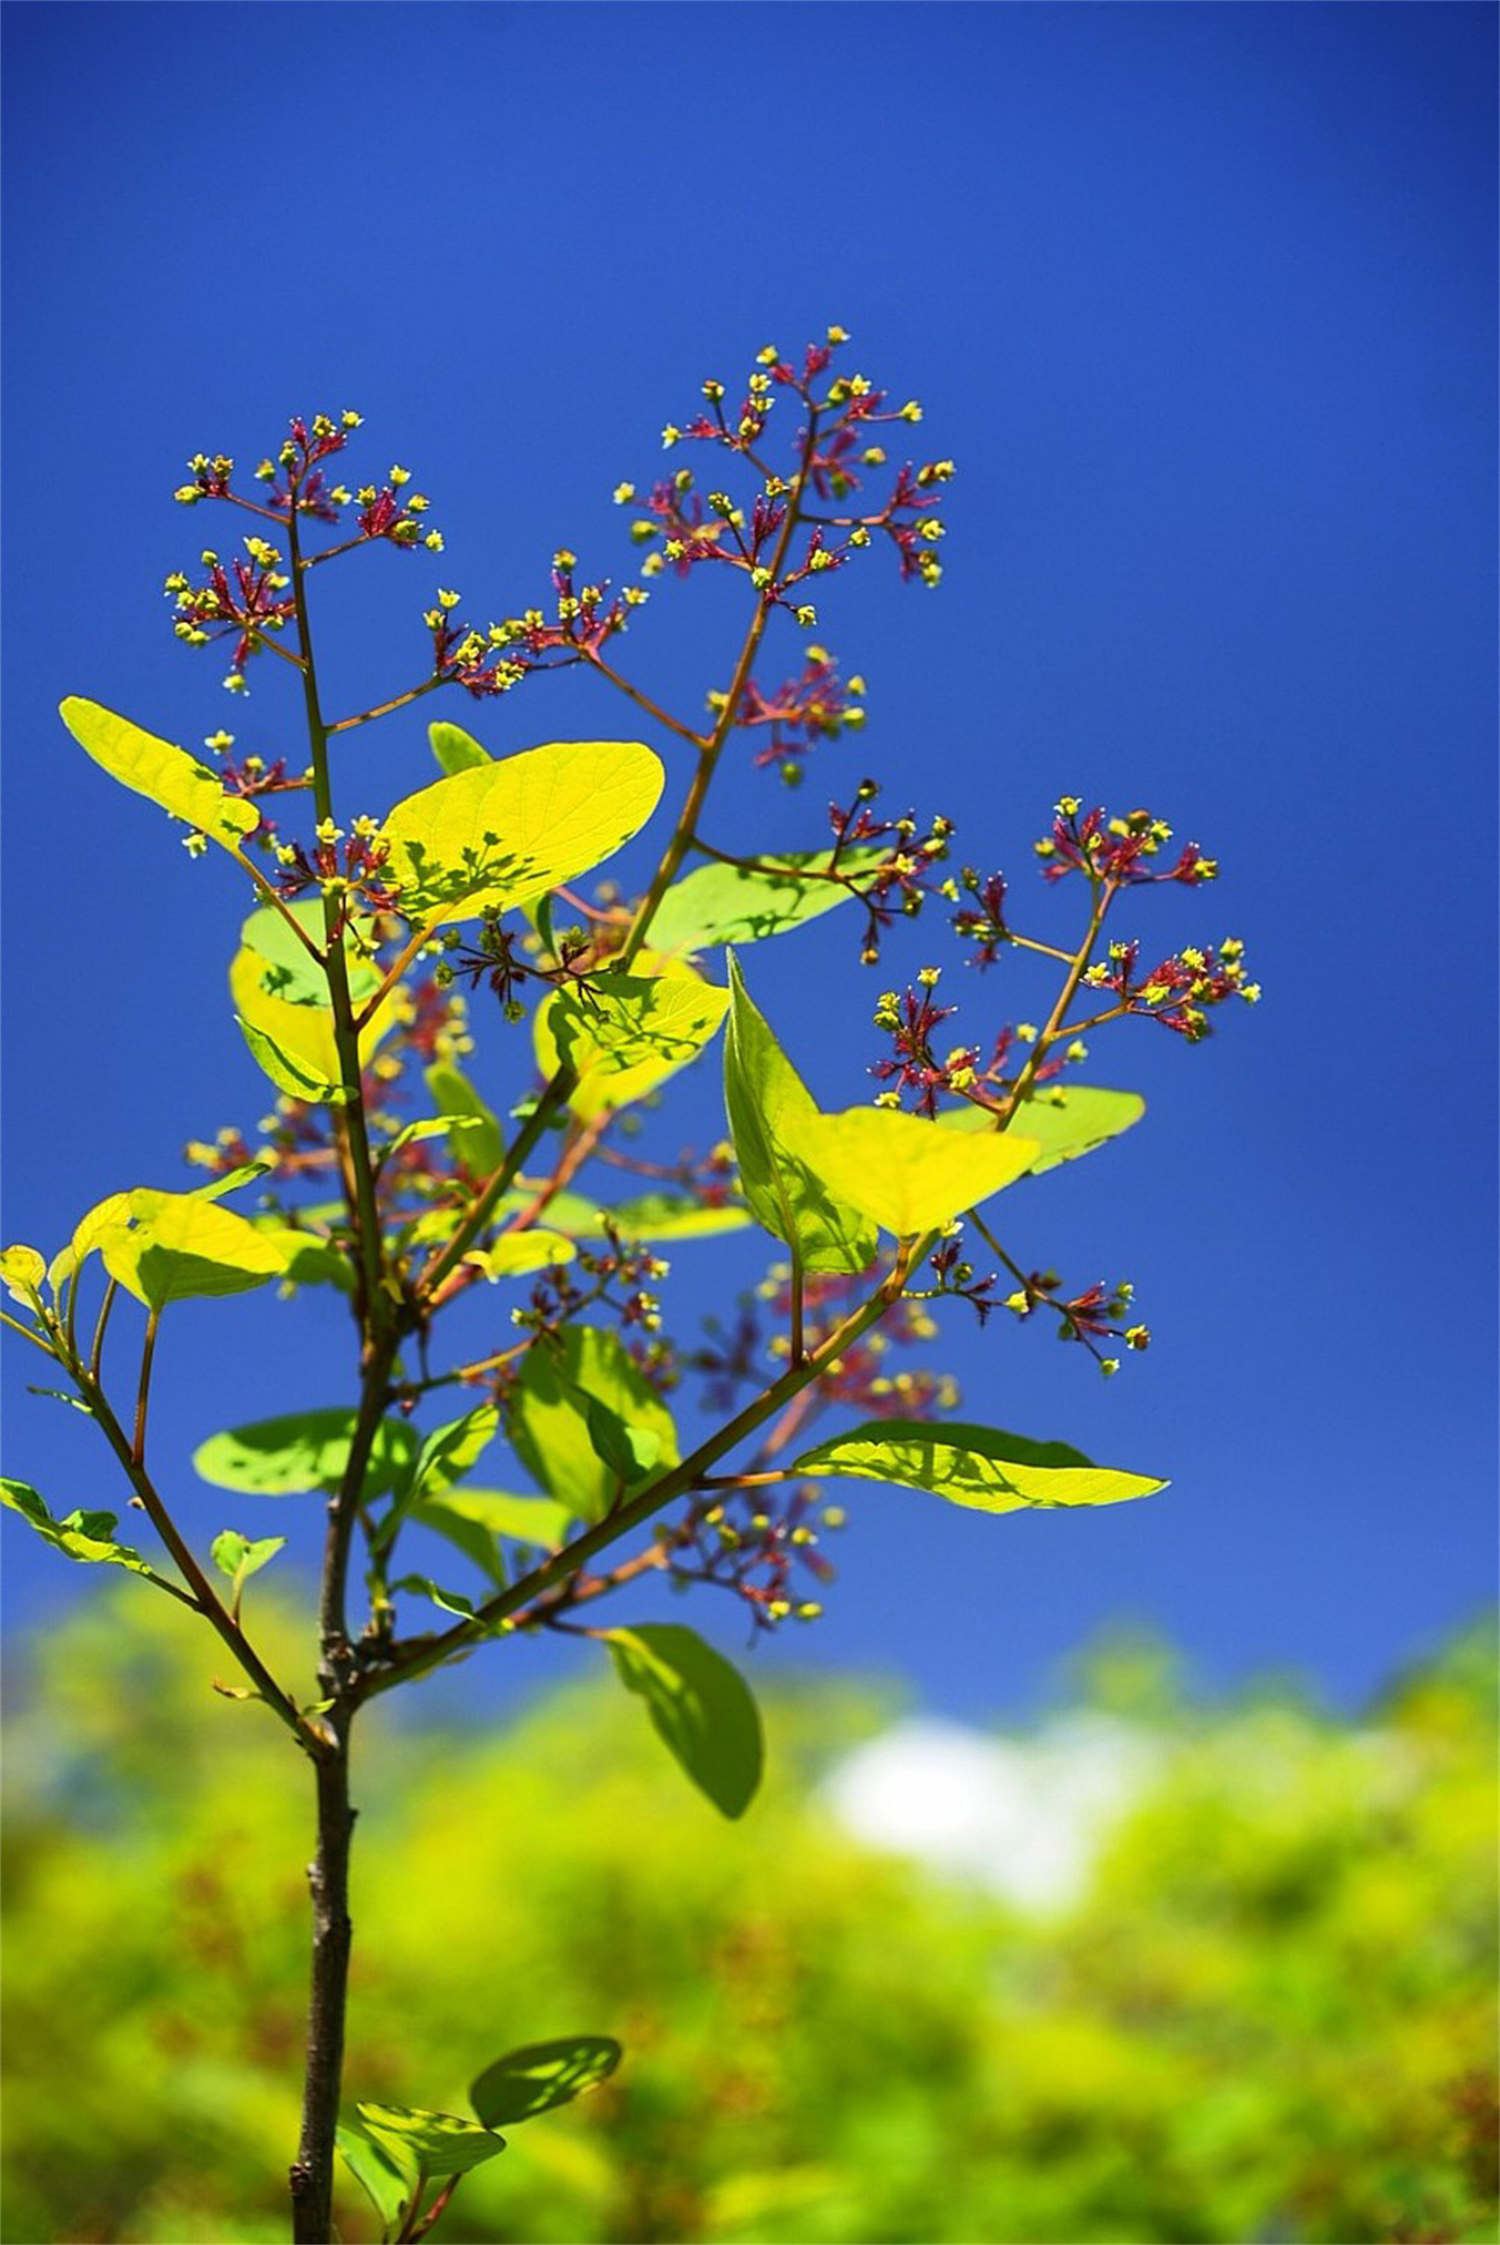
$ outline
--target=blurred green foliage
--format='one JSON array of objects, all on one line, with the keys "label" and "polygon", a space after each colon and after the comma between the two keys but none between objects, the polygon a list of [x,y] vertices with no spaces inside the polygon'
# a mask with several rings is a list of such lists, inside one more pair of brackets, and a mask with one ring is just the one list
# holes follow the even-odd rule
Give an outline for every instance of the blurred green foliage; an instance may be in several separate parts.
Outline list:
[{"label": "blurred green foliage", "polygon": [[[1408,1678],[1358,1727],[1330,1721],[1283,1693],[1211,1709],[1186,1703],[1159,1659],[1096,1662],[1089,1686],[1158,1740],[1157,1773],[1110,1842],[1087,1898],[1047,1921],[858,1845],[835,1825],[816,1792],[822,1770],[891,1715],[877,1694],[828,1683],[768,1697],[768,1788],[740,1825],[716,1818],[607,1676],[561,1693],[500,1732],[421,1733],[370,1723],[360,1745],[349,2096],[462,2110],[469,2078],[508,2045],[583,2029],[620,2036],[622,2071],[592,2098],[513,2130],[507,2155],[465,2179],[439,2235],[477,2241],[960,2241],[968,2245],[1093,2241],[1466,2240],[1494,2237],[1494,1759],[1492,1638],[1476,1629]],[[212,1661],[188,1619],[127,1582],[37,1643],[7,1722],[5,2238],[231,2245],[285,2235],[283,2178],[295,2131],[304,1995],[310,1784],[274,1723],[207,1690]],[[373,2235],[368,2206],[342,2175],[340,2225],[350,2241]],[[261,1601],[260,1629],[291,1674],[292,1619]]]}]

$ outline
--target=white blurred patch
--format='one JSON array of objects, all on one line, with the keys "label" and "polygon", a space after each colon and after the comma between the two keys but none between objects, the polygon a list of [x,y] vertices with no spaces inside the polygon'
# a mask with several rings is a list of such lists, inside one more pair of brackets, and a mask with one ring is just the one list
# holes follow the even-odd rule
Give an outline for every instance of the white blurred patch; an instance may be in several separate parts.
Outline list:
[{"label": "white blurred patch", "polygon": [[936,1719],[906,1721],[848,1756],[825,1781],[823,1796],[847,1831],[871,1847],[910,1856],[930,1868],[975,1880],[1022,1909],[1039,1912],[1065,1908],[1084,1895],[1103,1842],[1111,1827],[1139,1796],[1160,1763],[1161,1748],[1148,1734],[1108,1715],[1084,1714],[1057,1721],[1026,1742],[996,1738]]}]

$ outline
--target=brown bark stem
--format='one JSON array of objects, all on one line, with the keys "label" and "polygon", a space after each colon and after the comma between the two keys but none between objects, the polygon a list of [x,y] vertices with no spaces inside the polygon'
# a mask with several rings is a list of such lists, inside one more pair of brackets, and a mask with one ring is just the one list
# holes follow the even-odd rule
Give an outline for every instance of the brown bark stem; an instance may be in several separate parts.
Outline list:
[{"label": "brown bark stem", "polygon": [[349,1800],[349,1742],[346,1728],[339,1733],[337,1751],[316,1762],[317,1832],[315,1856],[308,1869],[313,1916],[313,1947],[304,2099],[298,2154],[290,2172],[294,2245],[328,2245],[332,2235],[332,2191],[335,2139],[340,2104],[348,1973],[352,1934],[349,1910],[349,1860],[355,1814]]}]

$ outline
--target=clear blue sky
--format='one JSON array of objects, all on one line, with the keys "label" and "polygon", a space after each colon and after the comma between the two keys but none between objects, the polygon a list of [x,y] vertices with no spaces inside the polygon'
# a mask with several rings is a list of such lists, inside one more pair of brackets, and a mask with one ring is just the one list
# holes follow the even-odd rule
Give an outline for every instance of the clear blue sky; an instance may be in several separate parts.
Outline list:
[{"label": "clear blue sky", "polygon": [[[413,463],[449,540],[442,570],[380,554],[331,620],[332,699],[370,698],[421,673],[420,610],[441,580],[498,614],[535,598],[557,543],[620,572],[629,554],[611,486],[652,475],[662,422],[691,411],[700,381],[844,322],[861,369],[927,406],[924,440],[959,461],[941,591],[902,590],[877,562],[834,587],[820,633],[871,686],[864,740],[824,749],[800,798],[740,764],[726,782],[723,827],[768,847],[815,840],[823,801],[871,768],[898,798],[957,818],[962,849],[1036,890],[1029,845],[1058,792],[1153,808],[1223,859],[1219,891],[1144,900],[1147,947],[1242,933],[1267,999],[1197,1051],[1134,1024],[1097,1045],[1095,1079],[1145,1090],[1151,1114],[1131,1138],[1004,1204],[1014,1251],[1077,1279],[1131,1275],[1156,1345],[1109,1386],[1039,1328],[950,1326],[970,1415],[1174,1477],[1168,1496],[1095,1516],[987,1520],[889,1490],[858,1495],[827,1622],[762,1655],[898,1666],[934,1702],[971,1715],[1022,1702],[1107,1617],[1155,1622],[1217,1679],[1289,1665],[1345,1701],[1491,1592],[1493,1447],[1494,11],[1469,6],[304,6],[262,9],[24,4],[5,9],[5,1233],[52,1248],[105,1190],[181,1180],[180,1144],[268,1104],[231,1022],[223,975],[242,904],[227,868],[188,861],[157,817],[86,764],[54,715],[63,692],[88,693],[190,743],[228,721],[246,746],[298,754],[294,703],[264,663],[241,711],[168,632],[161,577],[226,528],[169,502],[190,451],[260,457],[294,411],[359,406],[369,469]],[[339,1401],[347,1341],[336,1305],[249,1297],[168,1322],[153,1443],[192,1532],[276,1527],[312,1552],[312,1506],[260,1516],[194,1484],[186,1454],[213,1428],[285,1404]],[[866,1096],[874,988],[837,917],[752,956],[756,984],[826,1105]],[[58,1508],[113,1501],[90,1427],[23,1389],[29,1365],[10,1362],[6,1455]],[[714,676],[716,612],[695,585],[657,599],[629,644],[646,677],[689,707]],[[449,703],[500,752],[556,735],[635,730],[597,691],[539,681],[491,713]],[[425,708],[355,746],[373,810],[426,778]],[[7,1521],[7,1589],[13,1618],[93,1588]],[[679,1249],[671,1294],[682,1324],[747,1281],[740,1246]],[[956,1030],[1035,1012],[1040,986],[1009,962],[973,993]],[[527,1659],[495,1652],[462,1673],[475,1691],[520,1682]],[[682,1097],[683,1135],[718,1129],[708,1070]],[[699,1602],[695,1618],[733,1648],[739,1618]],[[921,934],[889,955],[894,981],[933,948]],[[483,1080],[506,1097],[495,1038]]]}]

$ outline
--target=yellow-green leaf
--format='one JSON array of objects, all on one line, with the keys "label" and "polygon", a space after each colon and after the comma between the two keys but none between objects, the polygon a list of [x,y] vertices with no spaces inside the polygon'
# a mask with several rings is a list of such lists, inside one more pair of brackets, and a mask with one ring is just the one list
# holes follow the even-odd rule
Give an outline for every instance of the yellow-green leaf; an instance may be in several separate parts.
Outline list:
[{"label": "yellow-green leaf", "polygon": [[530,1274],[549,1265],[572,1261],[577,1251],[574,1241],[561,1233],[541,1226],[502,1235],[486,1250],[475,1250],[464,1258],[466,1262],[476,1265],[492,1281]]},{"label": "yellow-green leaf", "polygon": [[[262,953],[243,945],[230,964],[230,988],[239,1026],[254,1057],[278,1088],[294,1098],[315,1103],[339,1102],[344,1097],[331,1006],[290,1001],[267,988],[268,963]],[[389,999],[359,1036],[359,1054],[363,1066],[391,1022]]]},{"label": "yellow-green leaf", "polygon": [[939,1228],[970,1205],[989,1197],[1025,1172],[1037,1158],[1037,1141],[1008,1133],[983,1136],[954,1133],[927,1119],[890,1109],[864,1107],[786,1119],[780,1131],[785,1145],[830,1191],[851,1203],[899,1239]]},{"label": "yellow-green leaf", "polygon": [[[729,1005],[729,991],[706,981],[686,962],[662,960],[660,974],[602,974],[588,996],[560,989],[539,1009],[534,1022],[535,1050],[542,1073],[550,1075],[561,1060],[570,1064],[578,1079],[568,1105],[582,1121],[591,1121],[647,1095],[695,1058],[718,1031]],[[654,966],[658,962],[643,953],[641,963]]]},{"label": "yellow-green leaf", "polygon": [[666,776],[659,758],[640,742],[586,741],[548,744],[508,758],[460,769],[397,803],[384,823],[380,839],[388,848],[387,872],[401,888],[401,909],[411,918],[431,923],[508,908],[588,871],[618,850],[645,824],[658,802]]},{"label": "yellow-green leaf", "polygon": [[[1012,1129],[1036,1141],[1040,1150],[1028,1173],[1035,1176],[1084,1155],[1135,1124],[1145,1112],[1145,1101],[1140,1095],[1089,1085],[1069,1084],[1045,1086],[1018,1109]],[[985,1110],[972,1105],[940,1116],[941,1127],[978,1134],[994,1131],[994,1118]]]},{"label": "yellow-green leaf", "polygon": [[1164,1479],[1095,1466],[1083,1453],[1064,1443],[1041,1443],[997,1430],[967,1424],[888,1420],[867,1423],[823,1443],[796,1459],[794,1474],[863,1478],[927,1490],[961,1506],[993,1513],[1032,1508],[1095,1506],[1151,1495],[1168,1486]]},{"label": "yellow-green leaf", "polygon": [[218,774],[178,747],[148,733],[125,718],[86,698],[68,697],[59,707],[65,725],[92,759],[124,785],[231,850],[261,822],[251,803],[226,793]]},{"label": "yellow-green leaf", "polygon": [[612,1330],[575,1324],[565,1327],[557,1343],[540,1342],[528,1351],[512,1405],[510,1438],[517,1455],[545,1490],[575,1516],[594,1522],[604,1517],[621,1494],[621,1477],[600,1457],[590,1434],[588,1410],[591,1401],[660,1443],[658,1463],[672,1467],[680,1458],[674,1419]]},{"label": "yellow-green leaf", "polygon": [[142,1189],[125,1196],[128,1214],[99,1233],[97,1242],[110,1275],[147,1306],[158,1310],[174,1299],[226,1295],[255,1288],[284,1273],[284,1259],[276,1245],[246,1219],[200,1196]]},{"label": "yellow-green leaf", "polygon": [[46,1262],[40,1251],[28,1245],[19,1243],[0,1251],[0,1279],[10,1296],[30,1308],[43,1279],[47,1274]]}]

